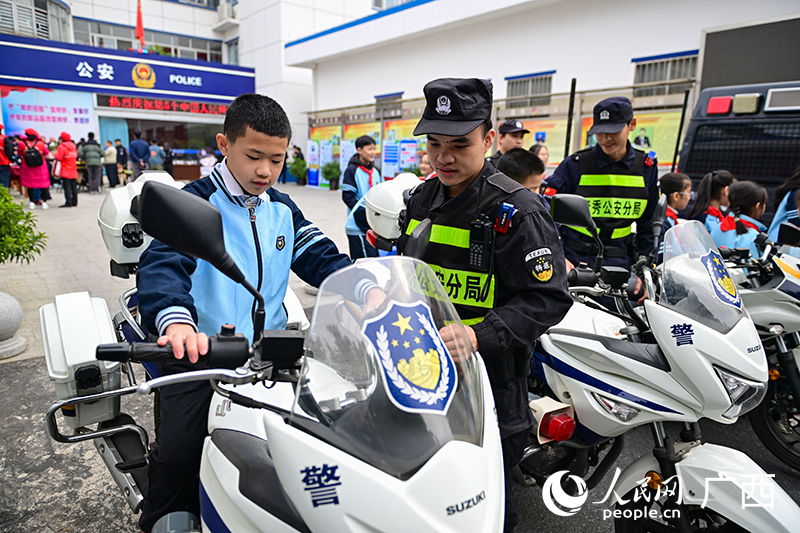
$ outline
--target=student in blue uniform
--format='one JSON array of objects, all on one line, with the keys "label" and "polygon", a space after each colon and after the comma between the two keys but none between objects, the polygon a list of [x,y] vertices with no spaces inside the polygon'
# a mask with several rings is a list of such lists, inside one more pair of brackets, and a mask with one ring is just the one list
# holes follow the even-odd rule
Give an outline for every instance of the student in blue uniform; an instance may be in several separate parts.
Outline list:
[{"label": "student in blue uniform", "polygon": [[750,249],[751,256],[757,257],[761,254],[753,242],[760,232],[765,232],[767,228],[759,220],[765,211],[769,195],[764,187],[754,181],[741,181],[731,185],[728,195],[730,202],[730,212],[718,227],[714,228],[710,234],[712,239],[719,248],[731,248],[745,247]]},{"label": "student in blue uniform", "polygon": [[724,169],[707,173],[698,185],[696,201],[687,215],[687,219],[697,220],[704,224],[709,233],[724,220],[729,204],[728,194],[730,186],[736,181],[734,175]]},{"label": "student in blue uniform", "polygon": [[769,239],[774,242],[777,241],[779,231],[781,223],[788,222],[796,226],[800,227],[800,216],[798,216],[798,206],[800,206],[800,195],[796,194],[800,186],[800,166],[789,179],[775,190],[775,201],[774,205],[775,213],[774,217],[768,231]]},{"label": "student in blue uniform", "polygon": [[[316,226],[306,219],[290,197],[271,188],[280,174],[291,134],[291,124],[282,107],[268,96],[243,93],[227,109],[222,133],[217,134],[218,147],[225,158],[215,166],[211,174],[187,185],[183,190],[207,200],[218,208],[222,216],[226,248],[243,273],[265,298],[266,329],[284,329],[288,317],[283,304],[290,270],[316,288],[329,274],[352,263]],[[175,374],[196,369],[185,360],[195,362],[208,351],[208,335],[219,332],[223,324],[232,324],[248,338],[252,335],[255,300],[247,290],[204,261],[187,256],[154,240],[141,257],[137,278],[139,308],[144,326],[151,333],[159,335],[158,344],[162,346],[171,341],[175,360],[160,364],[162,374]],[[149,533],[159,519],[172,512],[199,513],[198,475],[208,423],[207,417],[213,391],[208,381],[175,385],[161,389],[161,421],[158,447],[150,456],[145,499],[139,525],[145,533]],[[374,309],[383,297],[373,282],[365,277],[356,286],[343,288],[357,301],[370,303],[366,309]]]},{"label": "student in blue uniform", "polygon": [[379,170],[374,165],[376,154],[376,141],[367,134],[356,139],[355,144],[357,153],[353,155],[343,176],[342,185],[342,198],[348,209],[348,215],[345,227],[350,249],[350,256],[353,261],[360,258],[371,257],[378,257],[378,251],[366,240],[366,234],[369,228],[366,216],[365,198],[368,191],[374,186],[384,181]]},{"label": "student in blue uniform", "polygon": [[657,263],[661,263],[661,258],[663,254],[664,236],[668,230],[678,224],[678,212],[686,208],[690,200],[694,198],[695,194],[692,190],[692,182],[690,177],[681,173],[668,173],[661,177],[659,181],[659,186],[662,194],[667,195],[667,210],[665,222],[662,229],[659,252],[657,258]]}]

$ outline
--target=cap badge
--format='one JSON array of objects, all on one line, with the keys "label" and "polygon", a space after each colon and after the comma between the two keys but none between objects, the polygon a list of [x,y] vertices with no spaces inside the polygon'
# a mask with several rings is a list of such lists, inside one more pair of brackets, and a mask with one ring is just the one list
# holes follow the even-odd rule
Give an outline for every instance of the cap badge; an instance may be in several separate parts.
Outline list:
[{"label": "cap badge", "polygon": [[521,122],[519,121],[518,120],[515,124],[516,128],[522,128],[523,126]]},{"label": "cap badge", "polygon": [[599,120],[607,120],[610,118],[610,114],[609,111],[605,110],[603,110],[600,114],[599,118],[601,119]]},{"label": "cap badge", "polygon": [[441,115],[448,115],[451,111],[451,104],[450,100],[447,96],[443,95],[437,99],[437,104],[436,111]]}]

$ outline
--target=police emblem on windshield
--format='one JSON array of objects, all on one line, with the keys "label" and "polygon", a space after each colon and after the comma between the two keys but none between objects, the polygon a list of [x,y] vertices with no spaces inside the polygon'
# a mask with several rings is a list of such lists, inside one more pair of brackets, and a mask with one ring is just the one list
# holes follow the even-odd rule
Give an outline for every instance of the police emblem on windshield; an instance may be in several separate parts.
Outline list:
[{"label": "police emblem on windshield", "polygon": [[525,257],[525,262],[528,269],[536,280],[543,283],[547,282],[553,277],[553,271],[552,250],[546,247],[529,252]]},{"label": "police emblem on windshield", "polygon": [[451,111],[451,104],[450,100],[447,96],[443,95],[437,99],[437,104],[436,111],[441,115],[448,115]]},{"label": "police emblem on windshield", "polygon": [[708,253],[701,257],[701,261],[707,272],[711,280],[714,293],[720,301],[741,310],[742,303],[735,284],[730,277],[726,267],[720,254],[711,249]]},{"label": "police emblem on windshield", "polygon": [[383,314],[364,323],[361,331],[375,351],[382,374],[386,394],[398,409],[412,413],[423,413],[446,414],[457,388],[456,371],[454,363],[437,330],[429,308],[424,303],[406,304],[392,302]]}]

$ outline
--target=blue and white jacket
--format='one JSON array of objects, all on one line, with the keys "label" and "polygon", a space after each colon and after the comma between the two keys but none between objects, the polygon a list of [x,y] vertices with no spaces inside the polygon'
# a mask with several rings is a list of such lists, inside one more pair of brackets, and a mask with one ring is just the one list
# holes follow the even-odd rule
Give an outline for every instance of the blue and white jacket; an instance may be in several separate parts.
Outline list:
[{"label": "blue and white jacket", "polygon": [[[235,181],[224,160],[215,167],[211,175],[186,185],[184,190],[208,200],[221,211],[226,249],[250,283],[258,289],[265,299],[266,320],[265,329],[284,329],[288,317],[282,302],[287,289],[290,269],[310,285],[318,286],[329,274],[352,263],[347,256],[339,253],[334,243],[309,221],[287,195],[271,188],[257,197],[248,196]],[[249,339],[252,335],[255,300],[250,293],[204,260],[192,258],[154,240],[141,257],[137,277],[139,307],[145,327],[152,333],[163,334],[167,326],[173,323],[189,323],[208,335],[218,333],[223,324],[232,324]],[[367,291],[375,285],[365,279],[358,287],[343,288],[362,302]]]},{"label": "blue and white jacket", "polygon": [[366,211],[364,201],[365,196],[371,187],[384,181],[379,170],[371,164],[364,166],[356,152],[351,158],[343,176],[342,185],[342,198],[348,208],[348,216],[345,228],[347,235],[365,235],[369,227],[366,217]]},{"label": "blue and white jacket", "polygon": [[[767,231],[765,226],[757,220],[745,215],[736,216],[729,214],[721,224],[713,229],[710,233],[712,239],[718,248],[726,248],[733,249],[739,247],[749,248],[752,257],[760,257],[760,253],[754,242],[759,233]],[[736,234],[736,222],[737,218],[743,222],[747,229],[747,233],[741,234]]]},{"label": "blue and white jacket", "polygon": [[795,202],[795,198],[797,191],[796,189],[786,194],[779,205],[768,231],[769,240],[777,242],[781,223],[788,222],[800,227],[800,217]]}]

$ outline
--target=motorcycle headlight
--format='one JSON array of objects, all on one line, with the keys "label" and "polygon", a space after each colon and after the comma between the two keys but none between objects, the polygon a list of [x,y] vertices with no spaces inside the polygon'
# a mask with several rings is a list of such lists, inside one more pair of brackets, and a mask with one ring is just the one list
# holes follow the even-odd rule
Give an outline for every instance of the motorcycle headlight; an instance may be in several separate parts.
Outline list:
[{"label": "motorcycle headlight", "polygon": [[716,372],[726,389],[734,405],[726,411],[722,416],[729,419],[735,419],[745,414],[755,408],[762,400],[766,393],[767,387],[767,383],[752,381],[744,378],[718,367],[714,367]]}]

